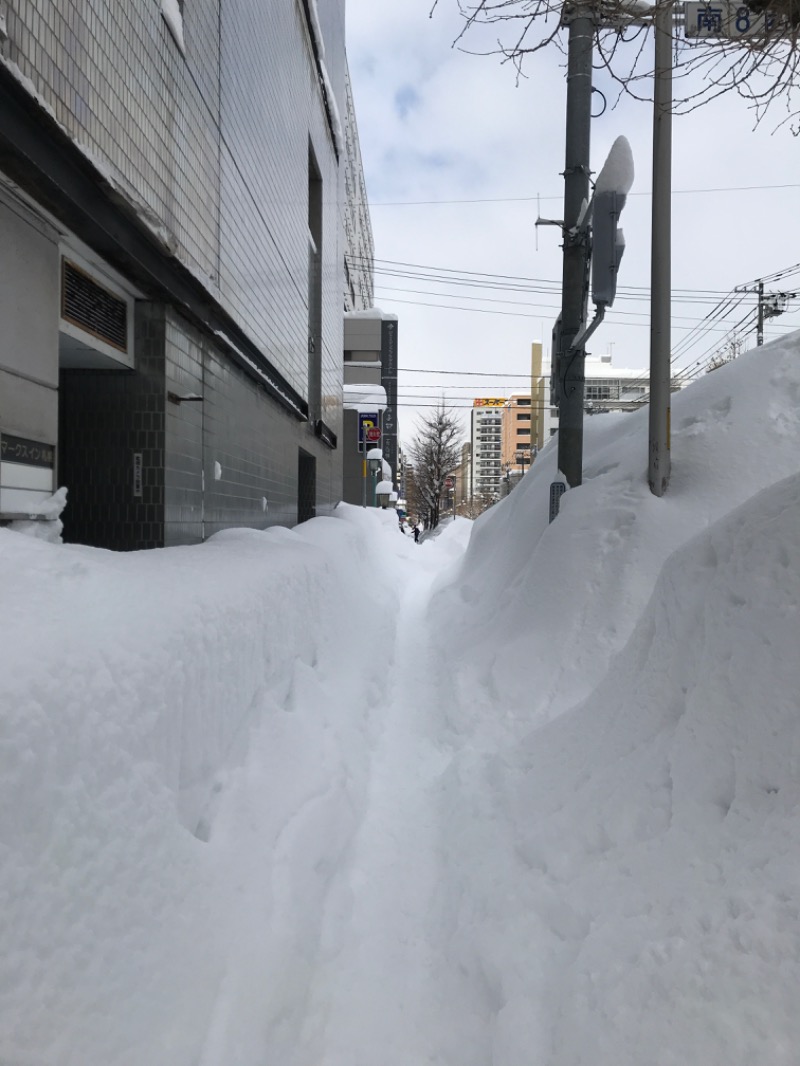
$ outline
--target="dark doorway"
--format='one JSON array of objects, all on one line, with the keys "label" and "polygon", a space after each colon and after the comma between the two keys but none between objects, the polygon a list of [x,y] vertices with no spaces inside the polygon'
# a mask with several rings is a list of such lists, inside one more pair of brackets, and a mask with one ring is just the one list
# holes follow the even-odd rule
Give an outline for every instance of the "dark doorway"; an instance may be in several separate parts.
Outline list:
[{"label": "dark doorway", "polygon": [[77,369],[61,370],[59,382],[59,425],[58,484],[67,486],[68,496],[64,517],[64,541],[117,550],[131,550],[163,546],[163,404],[153,386],[134,372]]},{"label": "dark doorway", "polygon": [[316,516],[316,460],[313,456],[301,449],[299,453],[298,482],[298,524]]}]

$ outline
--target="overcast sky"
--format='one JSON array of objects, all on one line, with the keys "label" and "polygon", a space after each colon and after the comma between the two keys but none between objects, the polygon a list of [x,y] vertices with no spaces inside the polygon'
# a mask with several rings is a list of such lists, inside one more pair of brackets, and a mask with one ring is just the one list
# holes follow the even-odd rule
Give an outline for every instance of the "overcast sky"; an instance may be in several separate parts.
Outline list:
[{"label": "overcast sky", "polygon": [[[347,0],[349,61],[376,248],[376,305],[398,315],[400,323],[400,428],[407,443],[418,411],[441,398],[469,408],[472,398],[527,391],[531,341],[542,339],[548,356],[550,332],[560,305],[561,252],[558,228],[535,227],[536,216],[562,217],[566,87],[564,60],[555,48],[528,59],[523,80],[497,57],[466,54],[452,45],[461,25],[454,0],[441,0],[430,18],[431,0]],[[681,341],[729,290],[800,262],[800,146],[787,128],[773,132],[785,113],[777,107],[758,129],[743,99],[723,98],[692,114],[674,118],[672,288],[699,295],[673,306],[673,349],[676,369],[704,363],[730,339],[725,332],[757,306],[751,296],[713,331],[703,331],[684,352]],[[627,241],[616,303],[590,344],[593,354],[611,353],[617,367],[647,367],[649,354],[650,208],[652,105],[627,101],[615,108],[608,82],[595,78],[609,96],[607,108],[592,125],[592,169],[598,172],[615,137],[625,134],[632,147],[637,175],[621,221]],[[767,340],[800,325],[800,300],[794,300],[786,314],[766,324]],[[771,291],[800,291],[800,273],[771,285]],[[420,275],[449,277],[447,285]]]}]

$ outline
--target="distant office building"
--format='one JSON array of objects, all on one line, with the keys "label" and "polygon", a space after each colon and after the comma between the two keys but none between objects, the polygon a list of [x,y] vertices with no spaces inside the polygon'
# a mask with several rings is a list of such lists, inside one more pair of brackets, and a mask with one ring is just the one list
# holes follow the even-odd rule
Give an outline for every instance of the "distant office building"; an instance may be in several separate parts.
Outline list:
[{"label": "distant office building", "polygon": [[531,448],[534,453],[541,449],[549,436],[547,425],[549,413],[549,376],[546,376],[543,364],[543,350],[541,342],[537,341],[531,344]]},{"label": "distant office building", "polygon": [[0,38],[0,305],[0,521],[32,508],[59,484],[70,491],[64,519],[66,539],[120,550],[196,542],[227,526],[289,525],[329,511],[341,497],[343,305],[356,310],[372,303],[372,240],[345,55],[345,0],[275,4],[138,0],[97,6],[80,0],[17,0],[3,6],[4,31]]},{"label": "distant office building", "polygon": [[485,500],[499,497],[501,481],[504,472],[502,466],[502,438],[503,412],[507,402],[506,398],[474,398],[471,416],[470,438],[471,452],[471,474],[470,497]]},{"label": "distant office building", "polygon": [[518,471],[520,475],[529,468],[538,449],[532,438],[532,394],[514,394],[507,400],[503,411],[501,465],[505,472]]},{"label": "distant office building", "polygon": [[[649,398],[649,369],[620,368],[613,365],[611,354],[598,356],[587,356],[585,362],[584,407],[586,415],[599,414],[614,411],[633,411],[647,403]],[[545,430],[548,436],[555,434],[558,428],[558,408],[549,404],[545,422]],[[673,377],[671,390],[676,391],[682,387],[683,381]],[[550,372],[548,367],[547,374],[549,379]]]}]

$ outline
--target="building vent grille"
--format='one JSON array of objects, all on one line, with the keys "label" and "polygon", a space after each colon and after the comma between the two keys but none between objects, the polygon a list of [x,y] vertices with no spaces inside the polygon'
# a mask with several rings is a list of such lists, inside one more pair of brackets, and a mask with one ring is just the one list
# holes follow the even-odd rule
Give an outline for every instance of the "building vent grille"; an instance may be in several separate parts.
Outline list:
[{"label": "building vent grille", "polygon": [[99,284],[87,273],[68,260],[64,258],[62,277],[62,318],[116,349],[127,354],[128,348],[128,307],[126,301]]}]

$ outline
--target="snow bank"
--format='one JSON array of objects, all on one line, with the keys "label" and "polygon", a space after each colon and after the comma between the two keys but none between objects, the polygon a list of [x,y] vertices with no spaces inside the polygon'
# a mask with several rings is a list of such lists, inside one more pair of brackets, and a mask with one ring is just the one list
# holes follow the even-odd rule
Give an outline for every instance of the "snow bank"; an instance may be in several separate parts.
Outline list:
[{"label": "snow bank", "polygon": [[202,546],[124,555],[45,543],[0,529],[0,903],[0,1062],[5,1066],[399,1066],[427,1062],[450,1066],[687,1066],[796,1066],[800,1025],[795,1003],[800,976],[800,656],[796,655],[800,593],[800,336],[739,358],[673,398],[673,476],[665,498],[653,498],[646,485],[647,413],[588,420],[584,486],[564,494],[559,520],[548,525],[549,484],[556,474],[556,448],[549,444],[514,492],[477,522],[448,521],[420,544],[399,533],[395,513],[344,507],[292,530],[227,531]]},{"label": "snow bank", "polygon": [[[375,543],[377,517],[342,507],[340,519],[316,519],[295,530],[228,531],[197,547],[123,554],[46,543],[0,529],[0,579],[5,607],[0,623],[0,725],[0,945],[0,1062],[66,1066],[93,1063],[163,1066],[197,1062],[231,951],[232,925],[250,857],[215,839],[216,814],[248,751],[258,750],[274,781],[260,846],[269,848],[304,804],[326,794],[333,822],[323,844],[315,841],[313,862],[333,862],[353,832],[366,761],[367,723],[357,718],[330,727],[329,707],[341,712],[340,700],[379,700],[385,659],[392,653],[395,595]],[[358,655],[360,643],[349,619],[368,619],[370,654]],[[408,551],[392,514],[391,536]]]},{"label": "snow bank", "polygon": [[800,589],[800,476],[795,475],[765,491],[703,532],[668,559],[628,644],[596,691],[578,707],[512,745],[479,757],[465,750],[450,769],[450,794],[461,799],[446,810],[449,883],[442,891],[459,902],[451,948],[455,964],[485,982],[483,1008],[492,1037],[487,1062],[512,1066],[524,1060],[555,1066],[643,1066],[795,1064],[800,1043],[796,990],[800,982],[800,930],[797,888],[800,869],[800,720],[797,711],[800,671],[797,642]]},{"label": "snow bank", "polygon": [[495,743],[498,704],[503,725],[515,736],[549,720],[581,701],[595,688],[636,628],[666,559],[693,536],[766,487],[796,472],[800,443],[798,334],[747,354],[672,396],[672,477],[667,496],[659,500],[650,493],[647,483],[648,410],[586,420],[583,486],[562,496],[560,519],[549,526],[549,484],[557,478],[557,447],[550,441],[514,492],[478,520],[458,578],[433,604],[432,619],[443,659],[460,663],[452,681],[460,696],[454,703],[453,724],[456,731],[475,730],[477,739],[485,725],[490,743]]},{"label": "snow bank", "polygon": [[800,980],[798,886],[800,843],[800,660],[796,654],[800,597],[799,339],[797,335],[748,354],[673,397],[673,477],[665,498],[652,497],[646,483],[647,412],[588,421],[584,486],[564,495],[558,521],[548,525],[548,487],[556,475],[556,446],[546,448],[516,491],[479,520],[455,578],[438,590],[430,625],[455,694],[447,709],[456,755],[445,777],[439,814],[447,856],[442,894],[455,906],[449,943],[451,965],[477,994],[471,1010],[484,1019],[484,1044],[471,1062],[510,1066],[526,1060],[554,1066],[643,1066],[795,1064],[800,1037],[795,991]]},{"label": "snow bank", "polygon": [[[67,503],[67,488],[61,487],[54,494],[37,503],[30,504],[25,510],[31,519],[18,519],[8,523],[6,528],[12,531],[54,543],[60,543],[63,530],[63,524],[60,518]],[[36,519],[32,516],[41,516]]]}]

